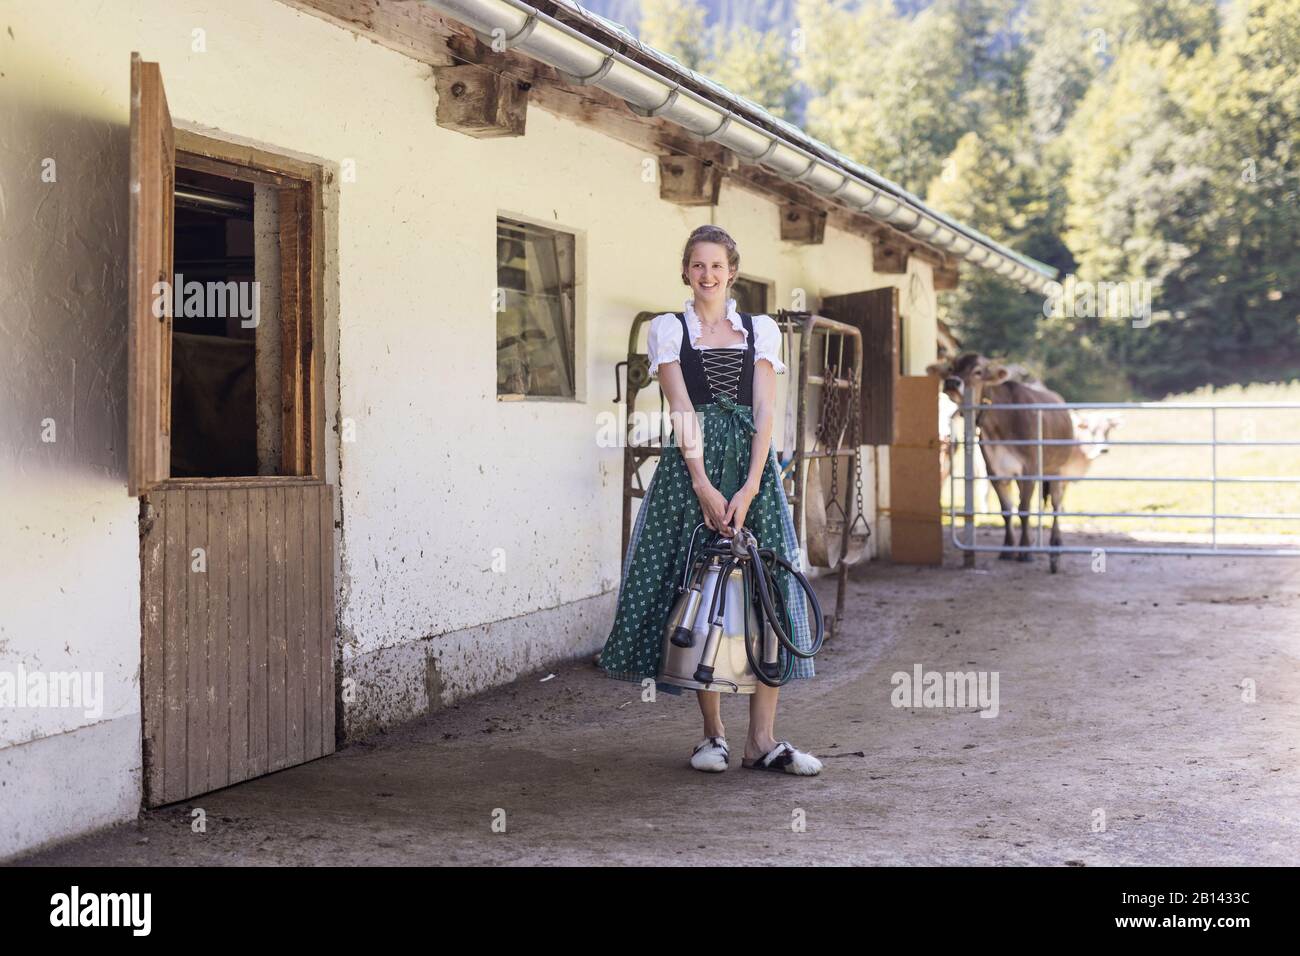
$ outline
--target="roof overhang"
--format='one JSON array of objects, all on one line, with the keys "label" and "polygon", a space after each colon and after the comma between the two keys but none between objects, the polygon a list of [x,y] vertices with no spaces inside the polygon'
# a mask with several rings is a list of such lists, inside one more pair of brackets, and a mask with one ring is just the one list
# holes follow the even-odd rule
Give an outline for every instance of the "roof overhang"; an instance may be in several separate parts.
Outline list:
[{"label": "roof overhang", "polygon": [[851,212],[862,214],[951,261],[962,261],[999,274],[1035,292],[1043,292],[1058,270],[1022,254],[927,205],[923,200],[795,127],[640,41],[617,24],[591,13],[572,0],[541,0],[555,15],[523,0],[423,0],[426,4],[469,27],[495,52],[514,51],[552,67],[567,83],[598,88],[622,99],[635,114],[665,120],[703,140],[731,151],[741,162],[760,167]]}]

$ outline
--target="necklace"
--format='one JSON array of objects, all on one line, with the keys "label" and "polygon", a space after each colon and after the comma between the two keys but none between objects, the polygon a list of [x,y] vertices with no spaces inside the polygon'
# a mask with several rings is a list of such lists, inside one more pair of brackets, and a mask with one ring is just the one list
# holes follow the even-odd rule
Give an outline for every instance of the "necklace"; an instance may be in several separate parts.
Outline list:
[{"label": "necklace", "polygon": [[711,321],[707,320],[697,312],[696,316],[700,324],[703,331],[707,332],[711,332],[721,327],[725,319],[725,315],[723,318]]}]

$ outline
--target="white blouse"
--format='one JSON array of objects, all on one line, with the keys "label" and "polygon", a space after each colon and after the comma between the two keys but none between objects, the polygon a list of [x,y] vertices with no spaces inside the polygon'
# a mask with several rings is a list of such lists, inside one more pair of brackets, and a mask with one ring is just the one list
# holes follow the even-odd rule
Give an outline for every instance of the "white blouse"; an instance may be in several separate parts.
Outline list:
[{"label": "white blouse", "polygon": [[[674,313],[663,313],[652,320],[648,335],[648,353],[650,361],[650,375],[657,378],[658,365],[679,360],[682,337],[682,324]],[[755,340],[755,361],[766,359],[778,374],[786,373],[786,366],[780,359],[781,333],[775,321],[767,314],[754,314],[752,318]],[[685,301],[684,313],[692,347],[698,348],[702,332],[701,323],[693,308],[693,297]],[[742,349],[748,345],[747,334],[733,298],[727,300],[727,318],[734,329],[746,336],[740,343],[719,347]]]}]

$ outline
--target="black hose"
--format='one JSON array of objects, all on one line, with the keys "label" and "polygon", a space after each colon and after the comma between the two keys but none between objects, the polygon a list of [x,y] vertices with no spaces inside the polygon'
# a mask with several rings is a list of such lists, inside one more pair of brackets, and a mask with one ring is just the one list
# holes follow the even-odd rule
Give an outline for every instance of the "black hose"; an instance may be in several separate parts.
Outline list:
[{"label": "black hose", "polygon": [[[761,549],[750,545],[751,562],[760,570],[757,591],[766,615],[773,625],[780,643],[794,656],[809,660],[819,651],[824,641],[824,618],[814,590],[804,575],[793,567],[772,549]],[[768,586],[775,583],[775,577],[769,563],[783,567],[802,588],[812,607],[814,623],[812,629],[815,634],[810,651],[803,651],[794,644],[786,630],[777,623],[779,618],[772,603],[772,591],[780,592],[780,587],[772,588]]]},{"label": "black hose", "polygon": [[[766,627],[770,625],[760,601],[757,600],[752,583],[753,574],[747,562],[743,567],[746,581],[746,593],[750,595],[750,604],[757,612],[755,616],[759,623],[757,639],[753,638],[748,613],[745,619],[745,648],[748,661],[751,669],[761,683],[771,687],[781,687],[791,680],[794,672],[795,658],[789,653],[784,644],[778,643],[777,654],[778,674],[774,676],[767,675],[762,659],[762,653]],[[778,601],[781,605],[781,615],[786,615],[785,603],[780,599],[778,591]]]},{"label": "black hose", "polygon": [[[725,613],[726,582],[735,566],[741,566],[744,593],[749,596],[744,618],[746,653],[750,667],[760,682],[773,687],[784,686],[793,676],[796,658],[810,659],[818,653],[825,640],[824,618],[818,599],[808,579],[773,549],[748,545],[748,561],[736,555],[730,541],[717,531],[688,565],[683,582],[699,575],[712,557],[722,558],[719,574],[706,619],[711,625],[715,617]],[[782,589],[777,584],[775,574],[778,567],[787,571],[799,585],[812,608],[812,643],[809,651],[800,650],[791,639],[793,625]],[[777,655],[779,676],[768,675],[763,666],[762,655],[765,632],[770,625],[778,640]],[[749,611],[752,607],[759,624],[757,640],[751,629]],[[694,551],[695,537],[703,523],[693,531],[689,553]]]},{"label": "black hose", "polygon": [[796,656],[807,659],[813,658],[819,651],[824,643],[825,636],[823,612],[814,590],[805,575],[793,567],[784,559],[773,552],[774,561],[788,572],[805,593],[813,613],[813,621],[811,629],[814,636],[809,651],[803,652],[792,646],[791,650]]}]

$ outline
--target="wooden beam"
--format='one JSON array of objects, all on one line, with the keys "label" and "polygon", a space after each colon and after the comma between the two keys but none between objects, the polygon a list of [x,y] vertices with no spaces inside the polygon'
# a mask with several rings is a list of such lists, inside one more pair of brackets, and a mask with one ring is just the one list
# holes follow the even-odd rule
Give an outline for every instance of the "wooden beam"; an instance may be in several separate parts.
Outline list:
[{"label": "wooden beam", "polygon": [[216,129],[205,131],[200,128],[191,129],[178,126],[176,130],[176,150],[185,160],[183,165],[187,168],[228,178],[278,187],[295,187],[312,178],[318,167],[314,164],[226,138],[228,134]]},{"label": "wooden beam", "polygon": [[823,210],[814,210],[796,203],[786,203],[779,206],[780,240],[803,245],[823,243],[827,212]]},{"label": "wooden beam", "polygon": [[455,62],[445,48],[445,39],[452,31],[452,23],[427,3],[405,0],[278,0],[290,7],[320,18],[415,60],[435,66],[450,65]]},{"label": "wooden beam", "polygon": [[959,271],[956,262],[949,264],[933,266],[933,282],[935,291],[957,290],[959,282]]},{"label": "wooden beam", "polygon": [[528,100],[528,86],[510,77],[473,64],[434,68],[437,97],[436,119],[438,126],[477,138],[493,138],[524,135]]},{"label": "wooden beam", "polygon": [[907,270],[908,250],[901,245],[885,240],[877,240],[873,245],[873,271],[880,274],[904,274]]},{"label": "wooden beam", "polygon": [[717,205],[721,184],[721,169],[710,161],[692,156],[672,155],[660,155],[659,160],[660,198],[684,206]]}]

